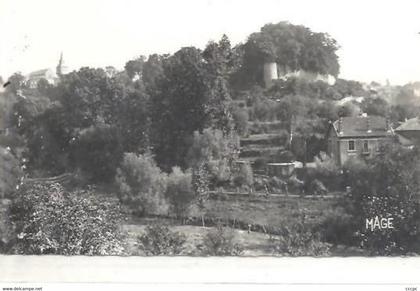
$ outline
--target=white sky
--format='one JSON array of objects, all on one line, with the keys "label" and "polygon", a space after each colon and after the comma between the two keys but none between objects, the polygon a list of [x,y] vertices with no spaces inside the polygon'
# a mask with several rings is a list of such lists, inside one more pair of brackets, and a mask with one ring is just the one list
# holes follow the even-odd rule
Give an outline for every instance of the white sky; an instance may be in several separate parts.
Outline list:
[{"label": "white sky", "polygon": [[341,47],[339,51],[341,70],[340,77],[368,82],[374,80],[384,83],[387,78],[394,84],[402,84],[420,79],[420,4],[419,0],[400,0],[396,1],[378,0],[253,0],[152,0],[146,1],[130,0],[0,0],[0,75],[5,78],[17,70],[26,73],[34,70],[56,66],[60,52],[64,52],[65,63],[73,70],[83,66],[111,66],[122,69],[126,61],[138,55],[154,53],[173,53],[181,47],[192,45],[203,48],[209,40],[218,40],[225,32],[234,44],[245,40],[248,35],[267,23],[287,20],[294,24],[303,24],[315,31],[327,32],[337,40]]}]

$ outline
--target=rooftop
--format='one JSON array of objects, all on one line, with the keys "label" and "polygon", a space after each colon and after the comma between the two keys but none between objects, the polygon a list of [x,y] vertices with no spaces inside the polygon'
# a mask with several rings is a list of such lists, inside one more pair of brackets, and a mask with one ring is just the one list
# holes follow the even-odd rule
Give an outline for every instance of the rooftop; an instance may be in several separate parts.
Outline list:
[{"label": "rooftop", "polygon": [[336,132],[339,137],[355,137],[386,136],[391,135],[390,128],[387,121],[384,117],[378,116],[373,116],[361,115],[363,116],[349,117],[343,117],[333,123],[333,126]]},{"label": "rooftop", "polygon": [[409,119],[408,119],[395,129],[395,131],[405,131],[416,130],[416,131],[420,130],[420,119],[417,117]]}]

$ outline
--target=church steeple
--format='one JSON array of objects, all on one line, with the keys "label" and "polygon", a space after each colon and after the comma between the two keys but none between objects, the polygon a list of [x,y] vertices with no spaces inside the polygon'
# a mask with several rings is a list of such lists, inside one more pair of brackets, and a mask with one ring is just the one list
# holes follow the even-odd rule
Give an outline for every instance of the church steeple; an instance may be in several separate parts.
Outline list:
[{"label": "church steeple", "polygon": [[66,66],[64,64],[63,56],[63,52],[61,52],[60,57],[58,64],[56,68],[56,73],[58,77],[60,77],[64,74],[67,73]]}]

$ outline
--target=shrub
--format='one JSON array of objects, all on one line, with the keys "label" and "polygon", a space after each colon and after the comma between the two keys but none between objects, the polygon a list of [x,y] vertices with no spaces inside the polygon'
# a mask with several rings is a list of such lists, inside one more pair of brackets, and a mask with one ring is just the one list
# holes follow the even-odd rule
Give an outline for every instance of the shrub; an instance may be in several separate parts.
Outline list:
[{"label": "shrub", "polygon": [[4,148],[0,147],[0,198],[9,197],[11,193],[15,190],[18,185],[23,174],[20,167],[19,162],[9,151]]},{"label": "shrub", "polygon": [[238,244],[234,243],[235,235],[232,229],[228,228],[219,225],[214,229],[210,230],[205,236],[203,240],[203,254],[213,256],[237,256],[242,254],[243,250]]},{"label": "shrub", "polygon": [[137,155],[133,153],[126,153],[121,164],[120,168],[117,168],[116,183],[119,188],[118,194],[122,203],[127,205],[136,213],[140,215],[155,214],[167,214],[168,206],[165,196],[167,185],[167,177],[158,167],[151,156],[145,155]]},{"label": "shrub", "polygon": [[318,233],[314,233],[302,224],[298,223],[291,229],[286,227],[281,236],[275,237],[271,236],[270,239],[272,243],[273,249],[274,252],[281,255],[292,256],[325,256],[329,254],[329,250],[330,248],[329,244],[320,241],[320,236]]},{"label": "shrub", "polygon": [[239,166],[239,170],[235,173],[234,178],[234,183],[237,187],[241,187],[245,186],[250,187],[253,185],[253,172],[251,167],[249,163],[244,163],[246,164],[240,164]]},{"label": "shrub", "polygon": [[357,245],[358,240],[357,236],[358,224],[353,215],[352,215],[342,207],[338,207],[331,211],[326,214],[324,219],[319,226],[318,229],[321,234],[323,240],[329,243],[336,244],[350,245],[353,246]]},{"label": "shrub", "polygon": [[103,200],[99,201],[95,199],[90,191],[67,192],[58,184],[46,185],[37,184],[33,185],[24,185],[12,202],[10,209],[10,219],[14,229],[16,240],[11,252],[22,254],[46,254],[69,255],[120,255],[124,253],[121,234],[119,232],[119,213],[115,206]]},{"label": "shrub", "polygon": [[313,194],[322,194],[328,191],[338,191],[343,190],[343,175],[341,170],[335,163],[333,159],[328,156],[322,151],[319,155],[314,158],[314,160],[316,167],[312,168],[305,168],[300,171],[301,177],[305,182],[305,192]]},{"label": "shrub", "polygon": [[168,176],[166,194],[167,199],[170,201],[173,211],[177,216],[181,216],[185,214],[190,204],[196,196],[192,186],[192,176],[191,172],[183,172],[179,167],[174,167],[171,174]]},{"label": "shrub", "polygon": [[178,255],[183,251],[183,247],[185,243],[186,239],[185,235],[180,233],[171,231],[167,226],[161,225],[155,224],[157,225],[147,226],[144,234],[138,237],[139,247],[144,251],[146,255]]}]

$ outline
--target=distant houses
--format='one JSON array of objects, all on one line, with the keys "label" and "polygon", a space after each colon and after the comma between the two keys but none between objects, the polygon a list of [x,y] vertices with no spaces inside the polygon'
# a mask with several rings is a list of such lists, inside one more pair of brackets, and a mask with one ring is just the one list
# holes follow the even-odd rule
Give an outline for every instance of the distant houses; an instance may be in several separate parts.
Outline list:
[{"label": "distant houses", "polygon": [[337,165],[341,166],[348,160],[352,158],[371,157],[380,153],[382,144],[386,141],[391,139],[394,135],[391,126],[386,118],[378,116],[368,116],[364,114],[354,117],[343,117],[331,124],[327,134],[327,140],[328,144],[327,151],[330,156],[334,159]]}]

